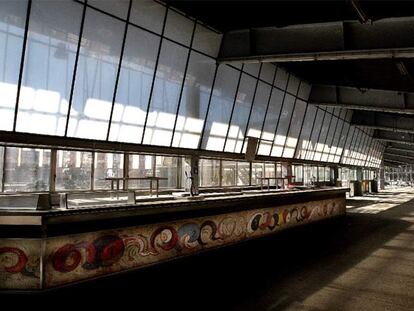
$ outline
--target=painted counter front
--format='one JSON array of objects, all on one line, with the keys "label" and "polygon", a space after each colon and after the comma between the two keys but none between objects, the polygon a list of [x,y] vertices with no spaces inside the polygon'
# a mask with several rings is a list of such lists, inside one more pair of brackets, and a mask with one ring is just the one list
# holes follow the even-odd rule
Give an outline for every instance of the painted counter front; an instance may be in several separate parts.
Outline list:
[{"label": "painted counter front", "polygon": [[34,239],[0,239],[0,287],[10,289],[39,289],[56,287],[88,279],[146,266],[207,250],[271,234],[290,227],[301,225],[345,214],[345,194],[333,197],[301,203],[224,213],[213,215],[113,229]]}]

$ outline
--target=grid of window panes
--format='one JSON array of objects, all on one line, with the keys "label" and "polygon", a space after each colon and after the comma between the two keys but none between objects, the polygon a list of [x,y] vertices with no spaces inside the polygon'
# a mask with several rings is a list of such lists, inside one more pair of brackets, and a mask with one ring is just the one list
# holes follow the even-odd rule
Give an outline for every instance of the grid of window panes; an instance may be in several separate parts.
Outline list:
[{"label": "grid of window panes", "polygon": [[[184,172],[188,165],[183,157],[157,155],[83,151],[79,150],[59,150],[13,147],[0,147],[0,192],[42,192],[49,191],[68,192],[114,190],[125,190],[130,189],[137,190],[148,189],[150,184],[148,177],[161,177],[159,184],[160,189],[184,189],[186,181]],[[289,174],[288,163],[282,162],[252,162],[201,158],[199,162],[199,186],[203,188],[226,187],[245,187],[267,185],[267,178],[269,178],[269,185],[282,188],[281,180],[275,181],[274,177],[285,177]],[[296,182],[301,183],[303,180],[296,167],[304,168],[303,166],[295,166],[291,171],[298,175]],[[54,155],[56,160],[52,161]]]},{"label": "grid of window panes", "polygon": [[[267,63],[255,64],[215,65],[223,35],[173,9],[153,0],[128,0],[84,1],[0,0],[0,91],[2,98],[0,105],[0,130],[132,143],[241,153],[246,151],[246,137],[255,137],[259,139],[257,151],[260,155],[377,167],[381,160],[383,148],[372,137],[372,132],[350,126],[352,113],[344,109],[320,108],[306,104],[311,90],[310,85],[279,66]],[[108,188],[108,182],[97,182],[97,188]],[[158,167],[161,174],[169,174],[159,162]],[[78,190],[88,185],[71,185]],[[111,173],[120,172],[120,168],[113,168]],[[167,182],[163,186],[174,185]]]}]

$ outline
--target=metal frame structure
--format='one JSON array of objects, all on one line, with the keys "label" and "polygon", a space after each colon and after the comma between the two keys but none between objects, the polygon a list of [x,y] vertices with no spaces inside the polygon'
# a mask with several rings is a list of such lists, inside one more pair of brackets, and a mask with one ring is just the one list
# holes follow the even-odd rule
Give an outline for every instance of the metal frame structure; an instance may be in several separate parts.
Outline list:
[{"label": "metal frame structure", "polygon": [[[194,48],[193,44],[197,25],[205,25],[166,5],[162,26],[161,34],[152,31],[130,21],[132,2],[134,0],[129,0],[126,20],[91,5],[88,1],[71,0],[82,6],[82,13],[72,78],[70,85],[70,89],[64,136],[53,136],[37,134],[29,134],[16,131],[17,118],[23,75],[28,38],[32,0],[28,0],[21,58],[19,71],[13,127],[12,132],[0,131],[0,144],[41,148],[52,148],[56,158],[56,148],[84,150],[125,153],[136,152],[169,155],[197,155],[203,157],[211,157],[225,159],[244,160],[243,152],[254,106],[259,82],[271,86],[260,132],[259,144],[263,137],[263,132],[274,88],[284,93],[279,110],[279,117],[275,126],[274,137],[268,156],[259,155],[255,156],[258,161],[286,161],[316,165],[331,165],[336,163],[331,161],[323,162],[311,160],[306,160],[310,145],[310,140],[305,149],[305,159],[296,159],[298,148],[298,143],[302,136],[307,134],[302,131],[306,115],[309,106],[308,99],[299,97],[303,80],[298,83],[296,94],[292,94],[288,89],[292,73],[288,73],[286,84],[283,89],[276,84],[276,77],[280,66],[275,66],[272,83],[262,79],[261,75],[263,64],[260,65],[257,77],[245,71],[243,65],[241,69],[231,65],[216,65],[202,130],[200,135],[197,149],[176,148],[172,146],[176,130],[178,116],[182,99],[185,81],[191,55],[193,51],[214,60],[214,57]],[[120,55],[118,59],[115,83],[112,95],[112,101],[106,136],[106,140],[92,140],[73,137],[68,137],[68,129],[73,99],[85,22],[86,10],[93,10],[111,17],[125,24]],[[110,141],[109,138],[121,71],[128,31],[130,27],[136,27],[159,37],[159,42],[156,59],[147,106],[141,142],[134,144]],[[188,50],[180,91],[175,114],[174,126],[169,147],[143,144],[153,95],[156,76],[162,47],[165,39]],[[229,66],[239,71],[239,78],[224,141],[223,152],[212,151],[202,149],[202,141],[206,134],[206,121],[210,112],[210,108],[219,66]],[[237,94],[242,75],[248,75],[256,80],[253,96],[244,133],[242,147],[240,153],[224,152],[228,139],[231,124],[236,107]],[[281,157],[271,157],[279,127],[280,115],[284,107],[287,93],[294,97],[294,104],[292,108],[286,135],[290,133],[297,100],[299,99],[307,103],[298,135],[293,157],[283,158],[286,147],[287,137],[285,137]],[[167,18],[170,10],[191,19],[193,27],[189,46],[183,44],[165,36]],[[326,116],[330,117],[328,131],[330,130],[333,117],[342,118],[324,108],[317,107],[309,137],[312,137],[315,126],[315,122],[318,111]],[[338,141],[338,145],[343,132],[346,120],[342,119],[343,123]],[[348,139],[349,129],[344,142],[344,151]],[[343,165],[343,151],[338,164]],[[336,124],[332,142],[334,141],[337,129]],[[324,139],[324,145],[326,145],[328,138],[327,133]],[[322,134],[319,132],[317,144]],[[367,158],[364,164],[370,164]],[[332,147],[328,154],[328,160],[331,153]],[[361,134],[367,133],[361,130]]]}]

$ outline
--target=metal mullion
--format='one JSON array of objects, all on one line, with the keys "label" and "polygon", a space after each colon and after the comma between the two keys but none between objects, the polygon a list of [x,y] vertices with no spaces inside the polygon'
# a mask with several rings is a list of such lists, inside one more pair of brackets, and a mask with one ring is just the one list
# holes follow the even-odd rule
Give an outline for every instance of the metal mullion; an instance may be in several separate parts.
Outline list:
[{"label": "metal mullion", "polygon": [[360,147],[363,142],[365,143],[366,138],[366,134],[361,131],[360,130],[360,134],[356,142],[355,149],[355,156],[354,154],[352,165],[357,166],[358,160],[359,160],[358,156],[359,150],[360,152]]},{"label": "metal mullion", "polygon": [[95,169],[95,165],[96,159],[95,161],[96,152],[94,151],[92,151],[91,172],[90,176],[91,178],[91,185],[90,190],[93,191],[94,189],[94,185]]},{"label": "metal mullion", "polygon": [[308,153],[309,149],[309,146],[311,142],[313,132],[315,124],[315,122],[317,118],[319,112],[323,110],[318,107],[316,107],[314,118],[310,132],[309,131],[308,141],[305,148],[304,149],[305,151],[304,158],[306,161]]},{"label": "metal mullion", "polygon": [[202,143],[204,137],[204,133],[206,128],[208,116],[210,108],[212,98],[214,90],[219,65],[217,63],[215,70],[211,88],[210,94],[207,107],[202,129],[199,142],[198,144],[198,148],[196,149],[201,149]]},{"label": "metal mullion", "polygon": [[276,77],[279,68],[278,66],[274,66],[276,67],[275,70],[272,81],[271,88],[271,89],[265,112],[264,120],[262,125],[260,135],[258,147],[259,149],[262,140],[264,129],[267,117],[268,111],[273,93],[273,90]]},{"label": "metal mullion", "polygon": [[148,102],[143,129],[141,141],[141,144],[143,144],[146,128],[148,117],[152,99],[154,87],[157,73],[160,55],[164,38],[164,35],[169,8],[167,5],[164,17],[162,30],[160,38],[160,41],[157,53],[157,56],[154,68],[154,73],[153,78],[151,84],[150,92]]},{"label": "metal mullion", "polygon": [[352,165],[357,166],[358,166],[358,160],[359,162],[358,153],[359,153],[361,144],[366,141],[366,134],[364,137],[364,133],[360,131],[360,134],[356,141],[355,148],[354,156],[353,157],[352,161]]},{"label": "metal mullion", "polygon": [[4,146],[3,153],[3,169],[1,173],[2,175],[2,179],[1,190],[2,194],[5,190],[5,186],[6,170],[6,160],[7,152],[6,154],[7,147]]},{"label": "metal mullion", "polygon": [[87,3],[88,0],[85,0],[85,4],[84,2],[83,7],[81,22],[79,34],[79,38],[77,48],[74,65],[73,75],[72,80],[68,104],[68,108],[66,118],[65,132],[64,134],[65,138],[67,135],[70,117],[70,114],[73,100],[73,96],[75,84],[76,77],[78,64],[80,52],[83,33],[84,28],[86,11]]},{"label": "metal mullion", "polygon": [[362,160],[365,155],[366,150],[370,137],[370,135],[366,134],[365,135],[365,139],[362,145],[360,143],[360,151],[361,155],[359,159],[358,158],[358,163],[361,162],[363,162],[363,160]]},{"label": "metal mullion", "polygon": [[351,125],[350,123],[346,122],[348,124],[348,128],[344,144],[340,157],[339,162],[337,163],[344,164],[342,161],[345,151],[349,135],[350,130],[352,126]]},{"label": "metal mullion", "polygon": [[20,96],[22,80],[23,76],[23,71],[25,59],[27,43],[28,39],[28,33],[30,17],[31,10],[32,0],[28,0],[25,24],[25,28],[24,32],[22,50],[20,65],[19,71],[19,75],[17,88],[16,99],[14,115],[13,128],[13,132],[16,132],[17,117],[19,105]]},{"label": "metal mullion", "polygon": [[291,75],[291,73],[289,72],[286,85],[283,96],[281,105],[278,116],[278,120],[277,120],[275,129],[273,141],[271,147],[269,154],[269,156],[271,156],[275,142],[278,128],[280,122],[281,114],[283,110],[284,105],[286,96],[289,83]]},{"label": "metal mullion", "polygon": [[51,151],[50,169],[49,184],[49,192],[55,192],[56,188],[56,178],[57,160],[57,150],[56,148],[52,148]]},{"label": "metal mullion", "polygon": [[223,171],[222,173],[223,168],[222,159],[220,159],[219,162],[219,187],[222,187]]},{"label": "metal mullion", "polygon": [[353,148],[356,140],[357,140],[359,132],[357,132],[357,128],[355,126],[354,129],[353,133],[349,146],[349,154],[348,159],[349,157],[349,162],[348,164],[352,166],[351,163],[351,161],[353,157]]},{"label": "metal mullion", "polygon": [[304,114],[302,120],[299,133],[298,136],[298,141],[295,147],[295,149],[294,153],[293,158],[297,158],[296,156],[297,154],[299,143],[302,134],[304,122],[306,117],[309,105],[307,101],[306,103],[306,106]]},{"label": "metal mullion", "polygon": [[371,141],[369,145],[367,156],[364,162],[364,167],[366,167],[369,162],[372,152],[372,147],[374,143],[375,140],[374,139],[372,135],[371,140]]},{"label": "metal mullion", "polygon": [[[342,119],[340,119],[342,122],[342,124],[340,132],[338,138],[337,146],[335,146],[335,152],[333,153],[334,159],[333,161],[335,161],[335,158],[337,150],[339,147],[343,131],[343,129],[345,125],[346,121]],[[332,149],[333,149],[332,147],[328,155],[328,160],[332,153]],[[348,112],[348,110],[346,110],[345,114],[345,118],[347,116]],[[335,139],[335,136],[332,142],[332,144]]]},{"label": "metal mullion", "polygon": [[[333,116],[333,112],[332,114],[327,111],[329,110],[325,110],[325,112],[321,125],[318,135],[317,144],[316,144],[314,153],[312,159],[313,161],[317,161],[320,162],[322,157],[324,148],[322,149],[320,158],[318,159],[320,160],[315,160],[315,156],[317,152],[317,148],[320,143],[321,136],[324,126],[325,121],[327,117],[327,114],[329,118],[329,114],[331,118],[329,121],[328,127],[329,127]],[[326,140],[328,133],[327,131],[325,139],[323,146],[326,142]]]},{"label": "metal mullion", "polygon": [[371,155],[370,162],[369,160],[370,164],[370,167],[374,167],[374,163],[375,165],[374,160],[375,154],[378,147],[378,142],[375,140],[373,148]]},{"label": "metal mullion", "polygon": [[127,17],[125,24],[125,28],[124,33],[121,49],[117,72],[116,77],[113,95],[112,99],[112,103],[109,120],[108,123],[108,127],[106,139],[108,142],[110,133],[112,122],[114,107],[117,94],[118,87],[123,58],[124,53],[125,49],[126,41],[128,30],[130,16],[131,12],[132,2],[134,0],[129,0],[129,4],[128,8]]},{"label": "metal mullion", "polygon": [[[228,136],[230,129],[233,116],[234,110],[236,103],[241,80],[243,74],[244,64],[242,64],[242,69],[241,67],[239,78],[237,84],[232,107],[229,120],[228,126],[222,151],[223,151],[224,153],[227,142]],[[261,66],[260,67],[261,69]]]},{"label": "metal mullion", "polygon": [[373,138],[369,135],[367,135],[367,138],[364,143],[362,147],[362,148],[361,152],[362,156],[360,160],[362,166],[365,167],[365,164],[368,157],[369,147],[371,145]]},{"label": "metal mullion", "polygon": [[373,138],[372,137],[372,141],[371,143],[369,157],[367,158],[366,165],[369,165],[367,166],[371,167],[372,158],[372,154],[373,155],[376,144],[376,140]]},{"label": "metal mullion", "polygon": [[[349,158],[349,165],[353,166],[352,162],[354,154],[355,146],[357,140],[358,142],[358,138],[360,134],[357,127],[354,127],[354,134],[351,141],[349,149],[350,151],[348,158]],[[356,136],[355,134],[356,132]]]},{"label": "metal mullion", "polygon": [[379,143],[377,143],[377,146],[375,151],[375,155],[376,159],[374,159],[374,163],[376,167],[377,166],[380,164],[379,158],[381,154],[382,150],[381,152],[381,144]]},{"label": "metal mullion", "polygon": [[375,158],[379,144],[378,145],[378,141],[376,141],[374,146],[372,156],[370,161],[371,163],[371,167],[375,167],[376,162]]},{"label": "metal mullion", "polygon": [[[125,152],[123,154],[123,176],[124,178],[128,178],[129,176],[129,153]],[[126,179],[123,184],[123,189],[126,190],[128,189],[128,180]]]},{"label": "metal mullion", "polygon": [[[250,123],[251,116],[256,97],[258,86],[260,79],[258,78],[256,78],[256,83],[255,88],[253,94],[252,103],[250,108],[248,117],[247,121],[246,126],[243,137],[243,142],[242,144],[240,153],[243,153],[244,145],[245,145],[246,137]],[[260,72],[262,67],[260,67],[259,71],[259,75],[260,77]]]},{"label": "metal mullion", "polygon": [[322,131],[325,120],[326,114],[327,114],[327,110],[324,110],[324,115],[322,119],[321,126],[319,130],[317,138],[315,147],[313,151],[311,152],[315,152],[314,153],[312,157],[312,161],[316,161],[314,159],[316,154],[318,143],[319,145],[320,134],[321,136],[321,131]]},{"label": "metal mullion", "polygon": [[[333,112],[331,115],[331,119],[330,119],[328,127],[325,138],[323,145],[323,148],[321,154],[321,158],[320,156],[319,161],[321,161],[323,156],[326,144],[328,137],[328,136],[332,122],[332,120],[335,116],[334,111]],[[321,129],[321,133],[322,131],[323,126]]]},{"label": "metal mullion", "polygon": [[329,162],[329,158],[332,147],[333,142],[335,138],[339,121],[340,113],[341,115],[341,109],[343,108],[340,108],[340,111],[338,116],[333,115],[331,119],[331,122],[329,127],[328,130],[327,136],[325,142],[324,149],[323,147],[322,156],[324,153],[327,142],[328,136],[329,131],[330,133],[330,127],[334,118],[337,118],[338,122],[336,122],[334,130],[331,141],[329,144],[331,146],[327,155],[327,160],[325,161]]},{"label": "metal mullion", "polygon": [[[293,114],[294,116],[297,101],[300,88],[302,81],[300,80],[298,85],[297,90],[295,97],[294,103],[292,109],[292,111],[289,123],[287,129],[284,145],[282,151],[281,156],[282,158],[286,147],[287,139],[287,138],[289,135],[290,130],[293,117]],[[293,154],[292,159],[294,156]]]},{"label": "metal mullion", "polygon": [[170,143],[170,147],[172,147],[173,142],[176,129],[177,119],[178,121],[178,116],[181,104],[183,91],[187,73],[188,69],[189,62],[191,54],[191,48],[193,44],[194,37],[197,23],[195,21],[194,24],[190,42],[190,48],[189,48],[187,57],[184,71],[183,76],[183,78],[179,95],[176,112],[175,117],[175,119]]}]

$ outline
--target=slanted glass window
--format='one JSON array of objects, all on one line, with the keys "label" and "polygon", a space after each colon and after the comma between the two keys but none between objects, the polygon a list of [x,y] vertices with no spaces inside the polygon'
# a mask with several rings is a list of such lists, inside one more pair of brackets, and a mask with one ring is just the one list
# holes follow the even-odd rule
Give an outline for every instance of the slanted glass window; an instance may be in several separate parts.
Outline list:
[{"label": "slanted glass window", "polygon": [[[136,177],[141,178],[146,177],[150,177],[154,176],[154,163],[155,159],[152,155],[148,155],[131,154],[129,157],[129,162],[128,177]],[[146,180],[128,180],[128,189],[149,189],[150,181]]]},{"label": "slanted glass window", "polygon": [[26,192],[49,191],[50,166],[50,157],[51,153],[50,150],[44,149],[16,148],[12,147],[6,147],[6,158],[4,170],[5,175],[4,184],[4,192]]},{"label": "slanted glass window", "polygon": [[[266,112],[266,108],[269,102],[269,98],[271,94],[272,89],[269,85],[259,81],[258,87],[256,92],[256,96],[253,104],[251,116],[247,132],[247,136],[260,138]],[[245,149],[247,146],[247,142],[244,147]]]},{"label": "slanted glass window", "polygon": [[278,67],[275,79],[274,85],[282,90],[285,90],[287,86],[289,74],[286,70],[280,67]]},{"label": "slanted glass window", "polygon": [[222,161],[222,186],[235,186],[236,184],[237,169],[236,162],[234,161]]},{"label": "slanted glass window", "polygon": [[199,174],[200,186],[203,187],[210,187],[219,186],[220,182],[220,160],[202,159],[200,159],[199,164]]},{"label": "slanted glass window", "polygon": [[63,136],[65,132],[66,121],[69,105],[69,101],[80,28],[83,6],[75,2],[69,1],[33,1],[31,11],[27,46],[17,120],[16,131]]},{"label": "slanted glass window", "polygon": [[194,21],[193,21],[177,12],[169,8],[166,23],[164,36],[188,47],[190,46],[191,38],[194,26]]},{"label": "slanted glass window", "polygon": [[271,149],[274,139],[277,125],[280,113],[284,92],[276,88],[273,88],[269,104],[268,110],[264,124],[263,131],[261,134],[261,139],[259,147],[258,154],[263,155],[270,155]]},{"label": "slanted glass window", "polygon": [[245,186],[249,185],[250,171],[250,163],[248,162],[237,162],[237,185],[240,186]]},{"label": "slanted glass window", "polygon": [[253,162],[252,165],[252,185],[260,185],[262,181],[261,182],[261,178],[265,177],[264,172],[264,163]]},{"label": "slanted glass window", "polygon": [[16,105],[17,86],[19,78],[19,72],[22,54],[23,41],[27,8],[27,1],[5,0],[1,0],[0,5],[0,90],[1,97],[0,104],[0,130],[13,130],[15,103]]},{"label": "slanted glass window", "polygon": [[344,124],[343,120],[339,119],[336,119],[336,129],[334,134],[333,135],[332,140],[330,143],[330,148],[329,148],[327,161],[329,162],[333,162],[334,160],[337,149],[339,146],[339,141],[342,134],[343,128],[344,128]]},{"label": "slanted glass window", "polygon": [[123,19],[127,19],[127,14],[129,3],[130,0],[88,0],[88,4],[108,13],[114,15]]},{"label": "slanted glass window", "polygon": [[68,128],[68,135],[75,137],[105,140],[107,135],[114,91],[119,62],[123,36],[125,28],[125,23],[109,16],[89,8],[87,8],[78,65]]},{"label": "slanted glass window", "polygon": [[320,132],[325,116],[325,110],[319,109],[317,109],[317,114],[315,119],[314,120],[313,128],[311,129],[311,133],[310,140],[308,144],[307,149],[305,156],[305,159],[310,160],[312,160],[315,154],[315,150],[317,145]]},{"label": "slanted glass window", "polygon": [[58,150],[57,153],[56,184],[56,191],[71,190],[91,190],[92,152],[70,151]]},{"label": "slanted glass window", "polygon": [[218,56],[219,51],[222,38],[222,34],[218,33],[203,26],[199,24],[197,24],[194,36],[193,44],[192,48],[215,58]]},{"label": "slanted glass window", "polygon": [[178,114],[173,143],[173,147],[194,148],[198,148],[200,138],[206,116],[216,65],[215,60],[193,51],[191,54],[186,75],[180,106]]},{"label": "slanted glass window", "polygon": [[244,72],[248,73],[256,78],[259,76],[259,72],[260,70],[261,64],[255,63],[245,63],[243,69]]},{"label": "slanted glass window", "polygon": [[270,63],[263,63],[260,75],[260,79],[261,79],[271,84],[273,84],[274,74],[275,74],[276,66]]},{"label": "slanted glass window", "polygon": [[188,49],[166,40],[162,41],[162,48],[159,60],[154,87],[144,136],[144,144],[170,146],[172,139],[172,134],[176,118],[177,108],[181,89],[183,81],[186,62],[188,54]]},{"label": "slanted glass window", "polygon": [[[111,181],[105,179],[108,178],[123,178],[123,154],[113,153],[95,153],[94,168],[94,190],[105,189],[111,189]],[[119,182],[119,188],[122,189],[123,187],[123,182],[121,179]],[[116,187],[116,182],[114,182],[114,187]]]},{"label": "slanted glass window", "polygon": [[109,138],[110,140],[134,143],[141,143],[152,82],[154,74],[156,58],[161,38],[146,31],[133,27],[129,27],[127,35],[116,97],[113,113],[112,121]]},{"label": "slanted glass window", "polygon": [[291,95],[286,94],[284,99],[283,108],[279,118],[279,121],[276,135],[272,151],[270,156],[282,157],[283,149],[287,138],[287,134],[289,125],[291,118],[295,101],[295,97]]},{"label": "slanted glass window", "polygon": [[338,145],[338,148],[336,149],[334,161],[335,163],[339,163],[341,154],[342,154],[343,150],[345,147],[345,141],[346,143],[348,133],[350,129],[350,127],[349,123],[345,122],[344,123],[343,129],[342,131]]},{"label": "slanted glass window", "polygon": [[158,177],[167,178],[167,180],[159,180],[159,188],[177,188],[178,168],[178,157],[156,156],[156,171],[155,176]]},{"label": "slanted glass window", "polygon": [[248,119],[252,103],[254,90],[256,85],[256,79],[253,78],[243,73],[241,79],[236,99],[236,101],[228,135],[227,140],[225,144],[225,151],[230,152],[234,152],[239,153],[241,152]]},{"label": "slanted glass window", "polygon": [[218,70],[215,84],[213,92],[208,115],[206,120],[206,124],[202,144],[202,149],[221,151],[223,150],[226,134],[227,133],[230,116],[234,101],[238,80],[240,75],[239,71],[227,65],[220,65]]},{"label": "slanted glass window", "polygon": [[152,0],[133,0],[132,5],[131,12],[130,21],[135,24],[160,34],[161,33],[166,10],[165,6],[162,5]]},{"label": "slanted glass window", "polygon": [[[316,151],[312,159],[316,161],[321,161],[322,156],[324,150],[326,146],[327,135],[329,131],[332,121],[331,123],[332,115],[332,111],[327,111],[325,114],[324,120],[319,135],[318,142],[316,146]],[[322,161],[326,161],[325,157]]]},{"label": "slanted glass window", "polygon": [[292,116],[290,126],[289,133],[288,133],[283,154],[282,156],[286,158],[293,158],[295,150],[297,144],[303,121],[307,105],[305,102],[297,98],[296,100],[295,109]]},{"label": "slanted glass window", "polygon": [[312,129],[317,111],[317,109],[315,106],[309,105],[307,109],[306,114],[303,121],[302,128],[300,136],[296,150],[295,158],[304,159],[305,159],[307,149],[310,142],[311,134]]}]

